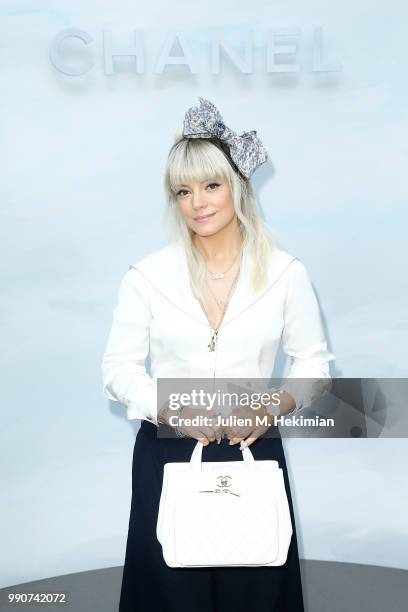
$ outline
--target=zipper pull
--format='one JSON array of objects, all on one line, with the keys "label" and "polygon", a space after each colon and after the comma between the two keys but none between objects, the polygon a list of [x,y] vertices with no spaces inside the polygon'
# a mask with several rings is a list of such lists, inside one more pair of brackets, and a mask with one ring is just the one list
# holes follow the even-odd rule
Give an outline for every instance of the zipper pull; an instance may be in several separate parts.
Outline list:
[{"label": "zipper pull", "polygon": [[210,342],[208,345],[209,351],[212,352],[215,350],[217,336],[218,334],[218,330],[213,330],[212,336],[211,337]]}]

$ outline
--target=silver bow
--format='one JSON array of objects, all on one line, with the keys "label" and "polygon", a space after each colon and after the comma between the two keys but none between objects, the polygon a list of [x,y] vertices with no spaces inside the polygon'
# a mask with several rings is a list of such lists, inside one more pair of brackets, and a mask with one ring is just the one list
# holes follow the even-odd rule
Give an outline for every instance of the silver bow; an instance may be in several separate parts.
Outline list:
[{"label": "silver bow", "polygon": [[256,134],[255,130],[244,132],[240,135],[230,129],[225,125],[221,116],[218,110],[214,104],[205,98],[199,97],[199,106],[194,106],[188,109],[185,115],[183,127],[183,136],[189,138],[217,138],[228,145],[231,158],[242,174],[248,179],[256,169],[268,159],[267,150]]}]

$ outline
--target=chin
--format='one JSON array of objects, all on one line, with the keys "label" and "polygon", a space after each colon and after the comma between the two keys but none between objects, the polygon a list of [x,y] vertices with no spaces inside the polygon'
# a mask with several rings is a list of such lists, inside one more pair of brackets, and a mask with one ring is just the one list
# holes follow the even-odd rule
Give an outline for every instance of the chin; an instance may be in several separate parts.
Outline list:
[{"label": "chin", "polygon": [[198,235],[205,237],[206,236],[210,236],[219,232],[225,228],[228,223],[221,223],[217,219],[217,223],[211,222],[203,224],[195,223],[193,227],[190,226],[193,231]]},{"label": "chin", "polygon": [[206,229],[202,228],[194,228],[195,233],[200,236],[207,237],[205,236],[210,236],[218,233],[222,228],[215,228],[217,229],[211,228]]}]

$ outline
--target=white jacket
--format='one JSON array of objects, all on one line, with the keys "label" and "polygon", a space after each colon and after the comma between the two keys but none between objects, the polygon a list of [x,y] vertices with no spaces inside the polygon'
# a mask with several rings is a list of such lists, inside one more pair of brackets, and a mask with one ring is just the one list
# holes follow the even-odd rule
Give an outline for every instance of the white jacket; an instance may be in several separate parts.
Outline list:
[{"label": "white jacket", "polygon": [[[192,293],[183,245],[173,242],[141,259],[129,267],[121,280],[112,325],[102,363],[103,391],[111,401],[119,401],[127,407],[127,419],[145,419],[157,424],[157,378],[231,378],[271,378],[277,351],[281,338],[283,351],[293,358],[286,379],[316,379],[306,385],[287,380],[283,386],[295,398],[297,411],[307,406],[323,392],[322,381],[330,382],[329,361],[335,358],[327,349],[319,308],[307,271],[299,258],[276,247],[270,263],[267,285],[255,296],[250,289],[250,256],[244,252],[240,276],[219,330],[215,351],[211,352],[208,346],[212,331],[201,305]],[[150,374],[146,370],[145,361],[150,352]]]}]

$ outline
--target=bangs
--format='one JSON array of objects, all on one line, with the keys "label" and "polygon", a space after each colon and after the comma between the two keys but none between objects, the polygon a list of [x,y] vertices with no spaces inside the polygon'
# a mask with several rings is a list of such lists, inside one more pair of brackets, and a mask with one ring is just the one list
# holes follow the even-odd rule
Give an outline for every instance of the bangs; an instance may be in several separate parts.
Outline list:
[{"label": "bangs", "polygon": [[201,182],[218,178],[223,178],[231,181],[231,173],[234,172],[229,162],[223,152],[214,144],[204,139],[183,139],[173,147],[169,155],[166,168],[167,182],[173,193],[177,190],[177,185],[190,183],[196,181]]}]

